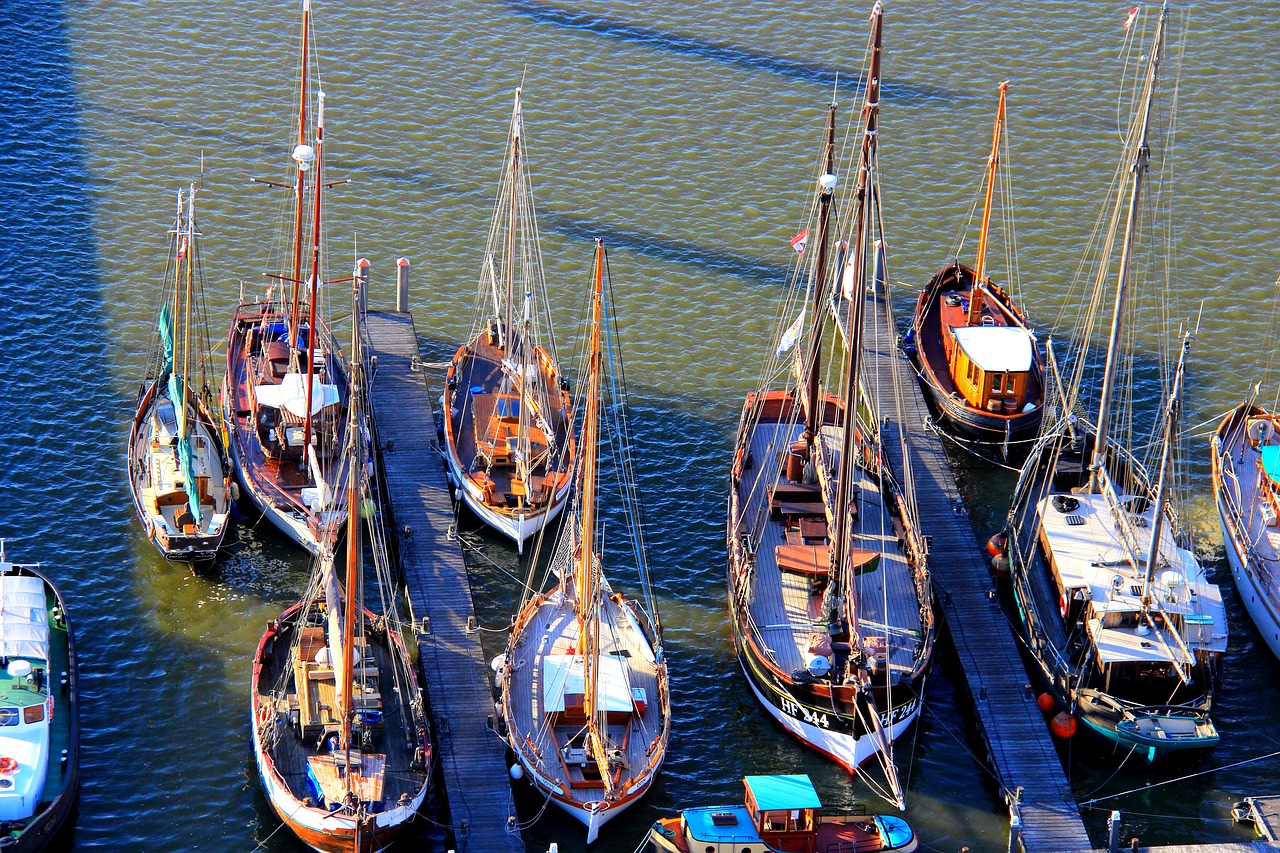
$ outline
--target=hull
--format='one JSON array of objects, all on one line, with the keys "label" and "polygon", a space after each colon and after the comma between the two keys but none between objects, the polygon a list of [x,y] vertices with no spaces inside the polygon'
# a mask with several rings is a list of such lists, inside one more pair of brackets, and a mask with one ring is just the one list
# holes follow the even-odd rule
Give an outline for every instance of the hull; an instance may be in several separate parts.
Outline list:
[{"label": "hull", "polygon": [[[203,400],[198,395],[188,395],[194,400],[196,417],[193,438],[209,450],[197,463],[204,471],[202,491],[208,494],[210,503],[202,503],[209,515],[202,531],[185,534],[173,524],[177,507],[160,508],[156,482],[152,474],[153,464],[149,450],[152,440],[151,422],[156,410],[157,387],[154,381],[143,394],[131,428],[128,447],[128,478],[135,512],[149,540],[167,560],[190,564],[193,570],[209,566],[214,562],[230,524],[230,472],[216,425]],[[186,497],[180,494],[181,506],[186,506]]]},{"label": "hull", "polygon": [[[282,822],[311,849],[328,853],[370,853],[389,847],[415,817],[426,796],[429,781],[425,771],[431,760],[430,744],[426,740],[425,724],[416,732],[398,730],[382,732],[379,739],[388,752],[384,759],[389,781],[382,800],[360,819],[340,809],[333,811],[315,806],[315,792],[297,780],[308,775],[307,756],[322,754],[311,741],[302,741],[297,731],[309,734],[310,722],[296,710],[288,712],[276,701],[283,669],[297,665],[288,656],[294,633],[299,629],[303,606],[300,602],[271,624],[260,642],[253,664],[253,689],[250,706],[255,762],[265,795]],[[369,643],[379,663],[379,695],[398,696],[382,665],[390,654],[408,655],[395,634],[387,634],[386,640]],[[297,708],[296,679],[287,678],[291,690],[285,702],[291,708]],[[407,744],[421,743],[412,756],[397,753]],[[412,697],[422,695],[414,679],[407,688]],[[386,719],[406,719],[404,713],[388,714]],[[365,610],[365,620],[374,621],[374,615]],[[309,682],[315,676],[308,671]]]},{"label": "hull", "polygon": [[[1024,401],[1017,412],[992,412],[972,405],[963,397],[952,375],[951,359],[956,357],[949,349],[946,339],[953,325],[964,325],[964,311],[960,310],[972,295],[973,272],[966,267],[951,264],[933,277],[919,297],[913,327],[914,339],[907,349],[916,365],[921,385],[935,408],[944,418],[943,424],[965,436],[992,443],[1017,442],[1033,438],[1039,430],[1043,415],[1043,372],[1038,356],[1033,349],[1032,368],[1024,380],[1020,399]],[[1025,326],[1025,321],[1021,312],[1007,295],[993,285],[985,304],[994,304],[989,316],[992,327]],[[1034,407],[1024,412],[1026,401]]]},{"label": "hull", "polygon": [[[1260,490],[1266,474],[1259,470],[1258,451],[1263,435],[1257,441],[1249,435],[1250,422],[1271,421],[1272,415],[1259,407],[1247,404],[1239,407],[1225,417],[1212,439],[1211,456],[1215,503],[1229,566],[1242,602],[1257,629],[1273,654],[1280,659],[1280,597],[1276,592],[1280,571],[1276,544],[1280,539],[1280,526],[1265,523],[1275,516],[1269,501]],[[1268,444],[1275,443],[1275,429],[1272,425]]]},{"label": "hull", "polygon": [[276,340],[285,319],[273,302],[240,305],[234,315],[228,340],[227,369],[222,391],[224,414],[229,433],[228,450],[244,494],[274,526],[313,555],[319,554],[323,540],[336,540],[346,521],[346,508],[339,496],[345,491],[346,467],[335,463],[346,441],[346,412],[349,390],[345,364],[327,328],[318,322],[317,378],[334,388],[337,402],[313,415],[313,453],[297,446],[289,447],[287,435],[295,441],[302,435],[301,420],[288,418],[287,408],[259,405],[259,389],[279,385],[289,356],[288,343]]},{"label": "hull", "polygon": [[[490,342],[486,331],[457,351],[448,371],[442,404],[445,457],[451,480],[469,508],[485,523],[514,541],[521,553],[525,541],[539,532],[561,512],[569,494],[574,448],[570,397],[561,384],[557,366],[540,346],[533,350],[537,376],[522,390],[523,380],[514,376],[504,350]],[[531,462],[525,462],[516,447],[521,428],[527,432]]]}]

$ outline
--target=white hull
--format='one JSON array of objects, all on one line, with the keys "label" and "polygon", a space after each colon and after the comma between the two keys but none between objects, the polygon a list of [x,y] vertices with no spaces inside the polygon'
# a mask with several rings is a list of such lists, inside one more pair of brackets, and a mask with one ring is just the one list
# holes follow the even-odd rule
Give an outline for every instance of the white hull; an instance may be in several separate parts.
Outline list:
[{"label": "white hull", "polygon": [[571,485],[568,479],[556,494],[546,510],[527,516],[522,514],[512,517],[497,513],[485,504],[478,488],[465,477],[452,452],[447,451],[444,455],[448,463],[450,479],[470,510],[486,524],[514,541],[519,552],[523,552],[523,543],[537,533],[557,517],[563,508]]},{"label": "white hull", "polygon": [[[880,750],[871,736],[857,737],[827,730],[784,714],[760,692],[744,669],[747,682],[760,704],[767,710],[771,717],[796,737],[835,761],[851,774],[856,774],[860,765],[875,756]],[[912,725],[919,715],[922,704],[918,701],[902,721],[891,724],[882,716],[881,720],[890,739],[894,741]]]},{"label": "white hull", "polygon": [[1247,565],[1247,557],[1241,553],[1240,543],[1230,534],[1231,528],[1225,516],[1226,510],[1222,499],[1219,495],[1216,502],[1227,555],[1232,575],[1241,599],[1249,615],[1273,654],[1280,659],[1280,617],[1270,605],[1266,591],[1257,584],[1255,573],[1270,577],[1266,569],[1251,569]]},{"label": "white hull", "polygon": [[575,803],[571,803],[561,799],[562,787],[542,777],[535,767],[529,764],[519,750],[512,748],[520,758],[521,763],[532,784],[544,795],[549,797],[561,809],[585,825],[588,830],[586,844],[592,844],[597,840],[599,831],[606,823],[624,812],[643,797],[652,781],[652,775],[637,794],[608,808],[600,809],[589,809]]}]

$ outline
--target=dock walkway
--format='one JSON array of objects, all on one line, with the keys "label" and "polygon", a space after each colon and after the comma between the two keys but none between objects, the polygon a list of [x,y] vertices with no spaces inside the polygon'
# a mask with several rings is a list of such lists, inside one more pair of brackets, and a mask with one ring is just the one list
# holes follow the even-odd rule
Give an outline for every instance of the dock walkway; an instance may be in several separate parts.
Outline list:
[{"label": "dock walkway", "polygon": [[[910,362],[896,345],[896,330],[886,298],[868,295],[864,328],[864,381],[879,386],[884,447],[896,476],[905,477],[901,436],[906,435],[921,531],[930,540],[930,561],[937,611],[953,639],[988,751],[1013,817],[1020,819],[1022,845],[1028,853],[1091,849],[1091,844],[1019,652],[1016,638],[993,593],[992,581],[957,487],[942,440],[929,426],[930,416]],[[894,404],[895,381],[900,391]]]},{"label": "dock walkway", "polygon": [[442,769],[457,853],[521,853],[525,849],[518,832],[503,743],[489,727],[495,715],[489,679],[478,632],[466,630],[475,620],[469,582],[460,547],[447,536],[454,517],[438,446],[430,395],[420,372],[412,366],[418,354],[415,328],[410,313],[371,311],[365,317],[366,354],[377,358],[370,385],[371,411],[384,469],[384,485],[395,526],[434,728],[436,757]]}]

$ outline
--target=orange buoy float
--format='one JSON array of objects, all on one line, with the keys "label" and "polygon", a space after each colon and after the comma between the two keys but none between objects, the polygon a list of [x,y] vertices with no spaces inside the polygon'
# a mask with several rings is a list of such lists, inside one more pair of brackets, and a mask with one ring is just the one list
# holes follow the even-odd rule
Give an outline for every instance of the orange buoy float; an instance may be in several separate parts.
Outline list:
[{"label": "orange buoy float", "polygon": [[18,767],[18,763],[16,759],[8,756],[0,757],[0,775],[11,775],[17,771]]},{"label": "orange buoy float", "polygon": [[1052,711],[1056,705],[1056,701],[1052,694],[1045,692],[1037,696],[1036,704],[1041,711],[1046,713]]},{"label": "orange buoy float", "polygon": [[989,556],[995,558],[1004,556],[1007,545],[1007,535],[1003,532],[991,536],[986,544],[986,549]]},{"label": "orange buoy float", "polygon": [[1053,735],[1063,739],[1069,739],[1077,732],[1077,722],[1074,716],[1066,711],[1062,711],[1055,716],[1050,724],[1050,728]]}]

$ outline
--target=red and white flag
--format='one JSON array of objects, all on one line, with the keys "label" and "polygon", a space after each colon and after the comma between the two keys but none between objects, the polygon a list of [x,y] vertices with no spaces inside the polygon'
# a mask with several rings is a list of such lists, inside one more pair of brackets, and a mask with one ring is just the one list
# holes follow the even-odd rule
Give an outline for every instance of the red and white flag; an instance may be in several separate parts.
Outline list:
[{"label": "red and white flag", "polygon": [[809,229],[806,228],[793,237],[789,242],[796,252],[802,254],[809,234]]},{"label": "red and white flag", "polygon": [[1125,30],[1129,29],[1139,13],[1140,7],[1134,6],[1129,12],[1123,27]]},{"label": "red and white flag", "polygon": [[187,252],[188,244],[188,238],[183,237],[182,242],[178,250],[177,255],[177,260],[184,260]]}]

